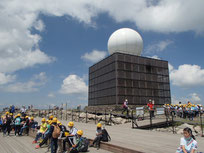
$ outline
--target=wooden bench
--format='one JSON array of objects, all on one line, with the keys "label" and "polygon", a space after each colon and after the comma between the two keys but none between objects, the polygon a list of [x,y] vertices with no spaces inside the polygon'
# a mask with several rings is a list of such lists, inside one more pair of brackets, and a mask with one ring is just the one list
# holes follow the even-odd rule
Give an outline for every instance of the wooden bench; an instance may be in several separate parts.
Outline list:
[{"label": "wooden bench", "polygon": [[[101,142],[100,147],[101,149],[109,151],[116,153],[144,153],[139,151],[138,151],[127,148],[120,146],[115,145],[108,142]],[[58,152],[61,153],[63,150],[63,140],[66,138],[61,138],[59,139],[58,140]],[[37,131],[32,129],[29,129],[29,136],[33,137],[34,138],[35,138]],[[91,145],[92,142],[93,144],[93,139],[89,139]]]}]

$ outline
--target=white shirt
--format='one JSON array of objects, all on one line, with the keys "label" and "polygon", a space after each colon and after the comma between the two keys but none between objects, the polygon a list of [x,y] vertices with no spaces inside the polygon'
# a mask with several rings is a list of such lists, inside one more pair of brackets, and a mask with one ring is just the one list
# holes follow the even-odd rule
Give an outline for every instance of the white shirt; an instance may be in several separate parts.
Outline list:
[{"label": "white shirt", "polygon": [[187,152],[188,153],[190,153],[193,149],[196,150],[197,150],[197,143],[192,137],[188,142],[185,138],[181,138],[180,142],[180,146],[177,150],[177,153],[183,153],[182,149],[182,145],[183,147],[184,145]]},{"label": "white shirt", "polygon": [[72,135],[76,135],[78,130],[74,127],[72,127],[69,132],[71,136]]}]

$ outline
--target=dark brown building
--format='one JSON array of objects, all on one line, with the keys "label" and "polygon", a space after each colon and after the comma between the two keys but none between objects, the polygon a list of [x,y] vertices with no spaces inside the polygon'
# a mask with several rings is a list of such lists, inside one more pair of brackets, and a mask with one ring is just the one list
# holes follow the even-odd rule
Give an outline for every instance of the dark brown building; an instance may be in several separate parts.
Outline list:
[{"label": "dark brown building", "polygon": [[90,67],[89,70],[89,93],[88,104],[89,106],[110,105],[116,105],[121,106],[123,102],[127,97],[129,105],[146,105],[149,99],[154,99],[156,105],[162,105],[166,103],[171,103],[170,85],[169,80],[168,62],[166,61],[154,59],[138,56],[120,53],[115,53]]}]

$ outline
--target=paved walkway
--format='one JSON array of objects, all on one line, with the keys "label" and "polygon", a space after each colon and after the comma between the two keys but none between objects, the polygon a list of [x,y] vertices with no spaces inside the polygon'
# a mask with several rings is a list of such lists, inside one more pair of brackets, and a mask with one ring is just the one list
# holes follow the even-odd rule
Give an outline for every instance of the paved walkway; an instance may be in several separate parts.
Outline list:
[{"label": "paved walkway", "polygon": [[[13,133],[8,137],[2,135],[4,134],[0,133],[0,153],[48,153],[47,151],[47,147],[38,149],[35,149],[35,145],[37,144],[32,144],[33,138],[32,138],[28,136],[20,136],[22,137],[17,136],[15,137]],[[101,149],[100,150],[96,150],[96,148],[89,148],[89,152],[87,153],[112,153]]]},{"label": "paved walkway", "polygon": [[[109,143],[123,147],[124,147],[139,151],[146,153],[174,153],[179,146],[182,135],[175,134],[148,130],[132,129],[130,123],[127,124],[110,126],[105,127],[108,131],[112,139],[111,142],[107,142]],[[89,138],[94,139],[95,135],[96,125],[94,124],[86,123],[79,123],[75,122],[75,126],[78,130],[80,129],[84,131],[84,136],[88,137]],[[204,137],[196,137],[196,139],[198,143],[199,152],[204,152]],[[61,121],[62,123],[63,124],[67,126],[68,121]]]}]

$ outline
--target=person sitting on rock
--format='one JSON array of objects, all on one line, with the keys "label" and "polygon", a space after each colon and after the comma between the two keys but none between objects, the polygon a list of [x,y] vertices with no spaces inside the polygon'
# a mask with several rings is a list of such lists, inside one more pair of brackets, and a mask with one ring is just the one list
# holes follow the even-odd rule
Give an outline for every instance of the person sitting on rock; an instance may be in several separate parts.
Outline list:
[{"label": "person sitting on rock", "polygon": [[92,145],[89,146],[92,147],[96,144],[97,150],[100,148],[100,143],[103,137],[102,136],[102,124],[100,123],[97,124],[96,134],[96,138],[94,140]]}]

